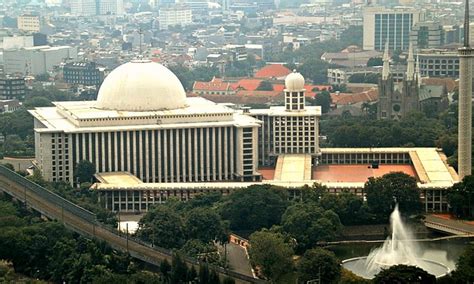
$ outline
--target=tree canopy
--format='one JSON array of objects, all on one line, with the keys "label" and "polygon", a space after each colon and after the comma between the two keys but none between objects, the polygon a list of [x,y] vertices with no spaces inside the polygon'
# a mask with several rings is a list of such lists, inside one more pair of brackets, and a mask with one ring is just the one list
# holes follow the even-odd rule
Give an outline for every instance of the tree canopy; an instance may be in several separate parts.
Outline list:
[{"label": "tree canopy", "polygon": [[283,230],[297,240],[297,248],[300,252],[315,246],[318,241],[329,241],[335,238],[339,234],[342,227],[338,216],[332,210],[325,210],[313,203],[297,203],[287,208],[287,209],[283,215],[281,225]]},{"label": "tree canopy", "polygon": [[411,283],[432,284],[436,283],[436,277],[430,274],[424,270],[420,268],[414,266],[400,265],[396,265],[388,268],[389,269],[384,269],[375,276],[372,283],[378,284],[399,283]]},{"label": "tree canopy", "polygon": [[252,264],[260,268],[263,275],[273,280],[277,280],[283,275],[291,271],[293,266],[292,259],[293,251],[290,245],[285,242],[285,237],[279,233],[275,233],[265,230],[254,232],[250,237],[250,244],[249,253]]},{"label": "tree canopy", "polygon": [[451,207],[453,212],[457,217],[464,218],[474,218],[474,176],[470,175],[463,178],[461,182],[454,184],[448,191],[448,201]]},{"label": "tree canopy", "polygon": [[236,230],[246,230],[255,231],[264,228],[269,228],[274,225],[280,223],[281,217],[288,204],[288,196],[286,191],[266,184],[261,186],[251,186],[243,190],[235,191],[228,196],[222,207],[221,214],[225,220],[229,220],[231,229]]},{"label": "tree canopy", "polygon": [[341,266],[339,261],[333,253],[324,249],[320,248],[314,248],[306,251],[303,256],[299,261],[297,265],[298,278],[301,282],[305,283],[308,281],[316,279],[320,279],[321,283],[336,283],[340,277],[341,273]]},{"label": "tree canopy", "polygon": [[421,210],[420,193],[417,184],[416,179],[402,172],[392,172],[384,175],[378,178],[369,178],[364,187],[366,194],[367,203],[369,210],[378,216],[380,221],[386,220],[391,213],[397,202],[400,210],[403,214],[417,213]]}]

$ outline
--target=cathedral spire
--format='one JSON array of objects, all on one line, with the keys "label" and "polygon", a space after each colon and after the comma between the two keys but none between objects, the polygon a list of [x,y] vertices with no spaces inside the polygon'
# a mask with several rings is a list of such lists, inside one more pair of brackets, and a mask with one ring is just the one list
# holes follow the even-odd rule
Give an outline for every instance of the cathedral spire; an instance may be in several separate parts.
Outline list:
[{"label": "cathedral spire", "polygon": [[383,57],[383,65],[382,76],[382,80],[387,80],[390,74],[390,62],[389,49],[388,40],[385,45],[385,49]]},{"label": "cathedral spire", "polygon": [[470,24],[469,15],[469,0],[465,0],[465,6],[464,25],[464,47],[468,47],[470,46],[469,37],[469,28]]},{"label": "cathedral spire", "polygon": [[416,58],[416,62],[415,73],[416,79],[418,83],[418,86],[422,85],[421,84],[422,79],[421,78],[420,63],[419,58],[419,54],[417,54]]},{"label": "cathedral spire", "polygon": [[411,41],[409,44],[409,48],[407,62],[406,79],[410,81],[414,79],[415,71],[415,63],[413,53],[413,47]]}]

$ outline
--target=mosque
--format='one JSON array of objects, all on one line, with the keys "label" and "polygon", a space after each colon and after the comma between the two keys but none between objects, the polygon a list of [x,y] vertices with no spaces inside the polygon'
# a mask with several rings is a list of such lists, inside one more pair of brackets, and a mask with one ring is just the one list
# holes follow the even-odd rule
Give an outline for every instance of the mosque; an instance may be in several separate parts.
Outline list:
[{"label": "mosque", "polygon": [[226,194],[253,184],[270,184],[288,188],[292,194],[298,195],[300,187],[317,182],[327,186],[332,193],[347,191],[363,196],[364,184],[369,177],[376,177],[392,171],[402,171],[416,178],[421,189],[426,211],[446,211],[447,205],[443,190],[458,182],[458,175],[447,163],[446,156],[437,148],[319,148],[319,131],[320,107],[305,105],[305,81],[301,74],[294,72],[287,76],[285,82],[285,105],[266,109],[237,109],[198,97],[186,97],[184,89],[177,77],[164,66],[144,59],[137,59],[118,67],[107,76],[99,91],[97,101],[55,102],[53,107],[41,107],[30,111],[34,119],[36,165],[46,180],[74,182],[74,168],[79,161],[86,160],[95,165],[97,182],[91,188],[98,191],[101,204],[111,211],[145,212],[153,204],[163,202],[172,197],[185,200],[204,192],[219,192]]}]

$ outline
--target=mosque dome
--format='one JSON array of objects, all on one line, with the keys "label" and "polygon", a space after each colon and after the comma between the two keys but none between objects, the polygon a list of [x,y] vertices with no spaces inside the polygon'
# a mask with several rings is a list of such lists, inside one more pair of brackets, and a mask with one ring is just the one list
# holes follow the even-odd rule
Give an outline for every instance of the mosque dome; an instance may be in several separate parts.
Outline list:
[{"label": "mosque dome", "polygon": [[106,77],[99,90],[96,107],[100,109],[124,111],[147,111],[166,110],[182,108],[186,106],[186,96],[185,91],[181,83],[174,73],[162,65],[148,60],[134,60],[116,68]]},{"label": "mosque dome", "polygon": [[295,70],[294,71],[286,76],[285,81],[285,87],[287,90],[294,91],[300,91],[304,89],[305,84],[305,80],[303,76]]}]

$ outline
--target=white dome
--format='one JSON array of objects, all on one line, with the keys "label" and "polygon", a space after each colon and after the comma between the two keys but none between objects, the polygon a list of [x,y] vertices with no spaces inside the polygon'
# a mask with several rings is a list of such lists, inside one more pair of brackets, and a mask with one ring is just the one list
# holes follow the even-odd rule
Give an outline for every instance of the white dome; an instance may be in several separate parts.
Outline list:
[{"label": "white dome", "polygon": [[305,84],[305,80],[303,76],[299,73],[294,70],[294,71],[286,76],[285,81],[285,87],[287,90],[294,91],[300,91],[304,89]]},{"label": "white dome", "polygon": [[99,90],[96,107],[101,109],[127,111],[145,111],[166,110],[182,108],[186,106],[186,96],[184,88],[178,78],[168,69],[162,65],[148,60],[133,60],[114,69],[105,79]]}]

